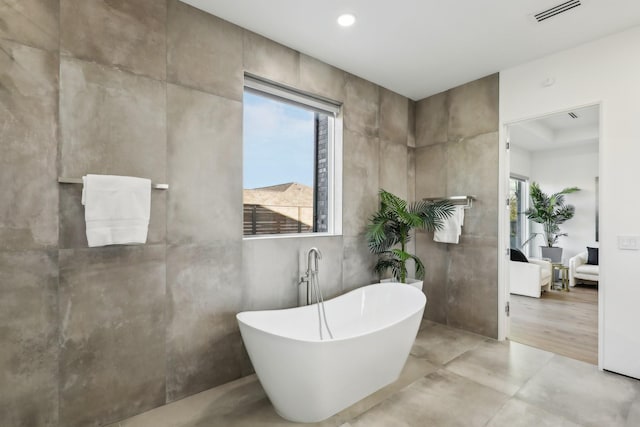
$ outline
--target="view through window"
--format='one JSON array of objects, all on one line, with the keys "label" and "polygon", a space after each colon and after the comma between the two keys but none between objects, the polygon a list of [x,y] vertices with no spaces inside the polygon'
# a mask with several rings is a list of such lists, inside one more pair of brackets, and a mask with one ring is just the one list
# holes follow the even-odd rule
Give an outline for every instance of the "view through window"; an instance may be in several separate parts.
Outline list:
[{"label": "view through window", "polygon": [[328,232],[330,219],[331,144],[334,125],[333,114],[299,102],[305,98],[300,96],[295,101],[247,87],[244,94],[243,141],[243,189],[243,230],[245,236],[259,235]]},{"label": "view through window", "polygon": [[528,195],[527,193],[528,189],[526,180],[521,178],[511,177],[510,180],[510,246],[515,249],[519,249],[528,254],[528,248],[522,246],[527,240],[527,219],[526,214]]}]

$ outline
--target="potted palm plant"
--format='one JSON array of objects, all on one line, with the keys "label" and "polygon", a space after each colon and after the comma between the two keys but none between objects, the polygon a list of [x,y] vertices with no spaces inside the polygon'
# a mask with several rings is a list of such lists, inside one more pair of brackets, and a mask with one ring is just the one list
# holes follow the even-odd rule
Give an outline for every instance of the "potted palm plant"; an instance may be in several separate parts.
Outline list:
[{"label": "potted palm plant", "polygon": [[[381,189],[379,193],[380,201],[380,208],[370,219],[366,235],[370,252],[379,256],[374,269],[381,277],[387,270],[391,270],[394,280],[401,283],[412,283],[421,289],[425,271],[424,263],[415,255],[407,252],[407,245],[414,229],[438,230],[443,226],[444,220],[453,214],[454,206],[446,201],[420,201],[409,203],[391,193]],[[409,279],[407,275],[407,264],[408,260],[413,260],[415,267],[415,279]]]},{"label": "potted palm plant", "polygon": [[[562,256],[562,248],[553,246],[557,243],[559,237],[568,235],[560,231],[559,225],[574,217],[575,211],[575,206],[565,203],[564,195],[580,191],[578,187],[568,187],[559,192],[549,195],[541,191],[539,184],[532,182],[530,189],[531,207],[525,212],[528,218],[537,223],[542,224],[543,228],[542,234],[545,240],[546,246],[541,246],[542,257],[549,258],[554,262],[561,262]],[[532,238],[539,234],[541,233],[533,233]]]}]

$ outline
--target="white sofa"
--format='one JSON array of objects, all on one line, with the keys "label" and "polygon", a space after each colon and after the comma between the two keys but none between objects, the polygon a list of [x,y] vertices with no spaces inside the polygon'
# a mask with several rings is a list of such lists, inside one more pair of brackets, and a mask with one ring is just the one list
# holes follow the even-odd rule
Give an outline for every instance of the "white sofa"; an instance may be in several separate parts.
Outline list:
[{"label": "white sofa", "polygon": [[587,264],[588,254],[587,251],[580,253],[570,259],[569,264],[569,285],[573,288],[576,284],[576,279],[594,282],[599,282],[599,266],[595,265]]},{"label": "white sofa", "polygon": [[542,290],[550,290],[552,274],[552,264],[548,261],[534,258],[530,258],[528,263],[526,262],[509,261],[510,287],[510,293],[514,294],[540,298]]}]

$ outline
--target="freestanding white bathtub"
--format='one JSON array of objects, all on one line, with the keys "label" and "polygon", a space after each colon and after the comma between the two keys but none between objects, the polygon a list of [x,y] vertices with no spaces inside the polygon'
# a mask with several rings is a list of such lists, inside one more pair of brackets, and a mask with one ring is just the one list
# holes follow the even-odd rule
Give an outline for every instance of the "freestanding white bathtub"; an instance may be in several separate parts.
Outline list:
[{"label": "freestanding white bathtub", "polygon": [[323,420],[358,401],[397,379],[406,361],[418,330],[426,302],[426,296],[413,286],[395,283],[383,283],[363,287],[325,302],[327,321],[335,339],[329,339],[325,329],[323,333],[325,340],[320,340],[319,333],[317,305],[279,310],[242,312],[237,315],[241,333],[258,378],[276,410],[283,418],[297,422],[315,422]]}]

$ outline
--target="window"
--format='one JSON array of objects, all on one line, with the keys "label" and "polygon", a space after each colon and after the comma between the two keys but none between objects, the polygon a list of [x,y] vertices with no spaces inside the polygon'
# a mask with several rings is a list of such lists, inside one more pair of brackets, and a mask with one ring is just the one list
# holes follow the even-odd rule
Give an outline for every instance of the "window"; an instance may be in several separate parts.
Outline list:
[{"label": "window", "polygon": [[528,199],[528,184],[526,179],[518,177],[511,176],[510,181],[510,244],[511,248],[519,249],[528,254],[530,248],[522,246],[527,242],[528,224],[526,214]]},{"label": "window", "polygon": [[245,236],[314,233],[340,234],[339,193],[340,185],[341,125],[339,104],[302,93],[252,77],[246,76],[243,104],[243,232]]}]

